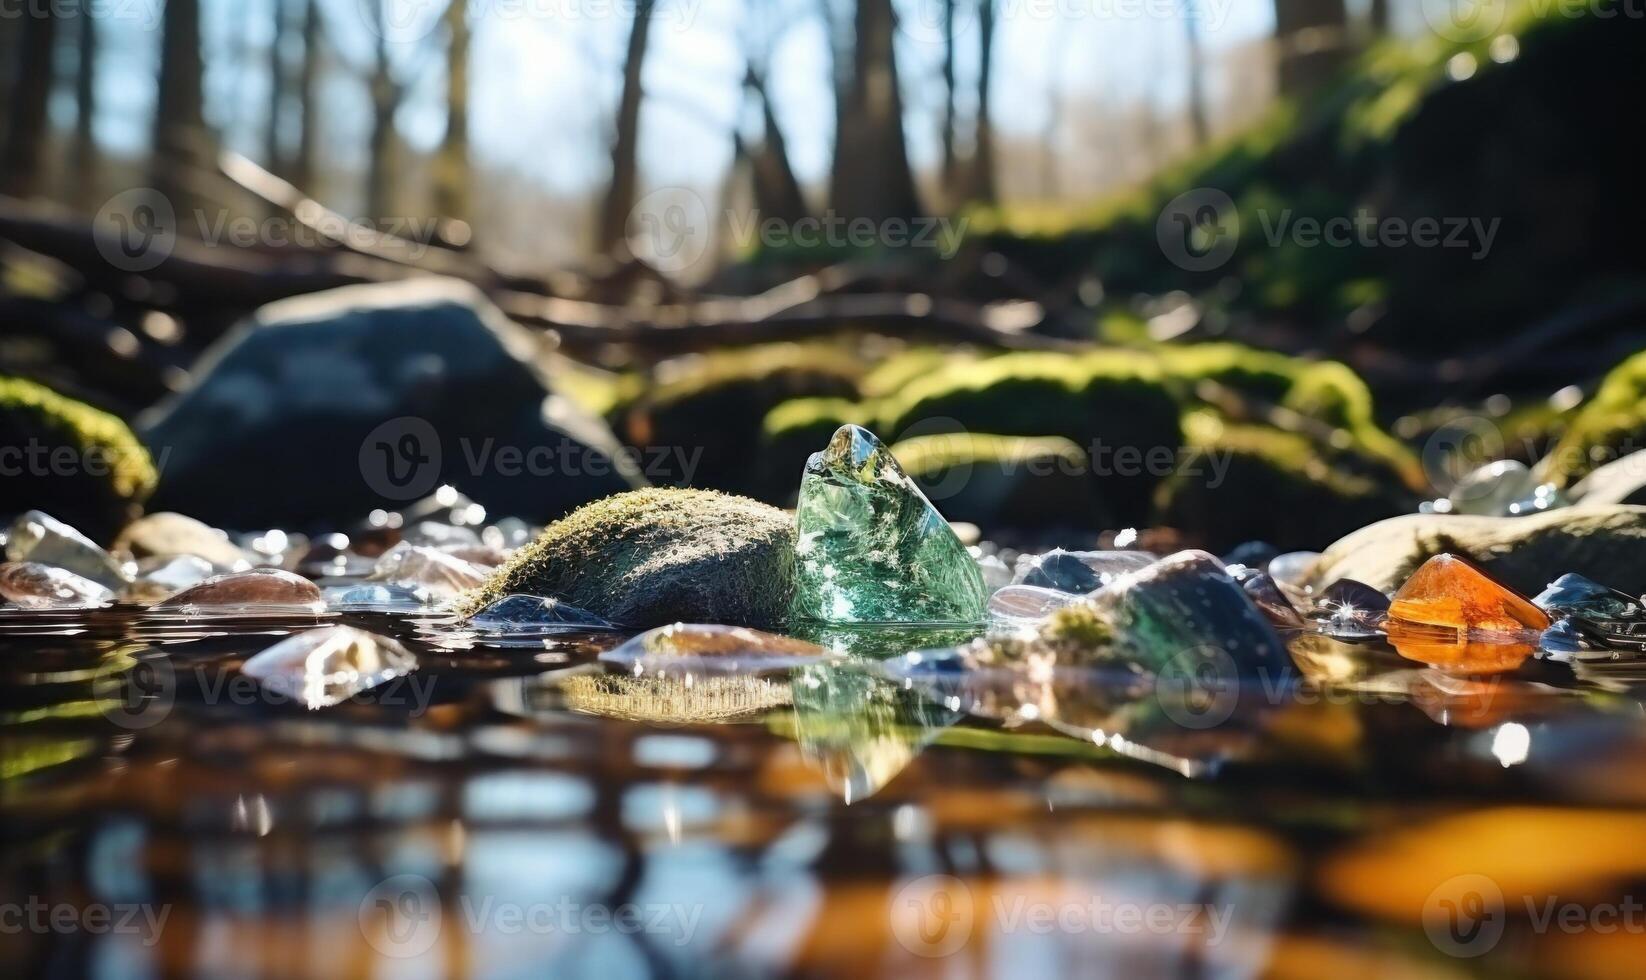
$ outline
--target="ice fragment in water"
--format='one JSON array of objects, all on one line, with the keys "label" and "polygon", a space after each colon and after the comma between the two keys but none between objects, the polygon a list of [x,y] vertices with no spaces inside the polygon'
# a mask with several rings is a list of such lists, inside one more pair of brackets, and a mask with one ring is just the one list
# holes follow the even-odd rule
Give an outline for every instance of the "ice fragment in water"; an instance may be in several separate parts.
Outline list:
[{"label": "ice fragment in water", "polygon": [[110,589],[118,589],[130,579],[121,564],[107,552],[72,527],[40,511],[28,511],[16,519],[11,526],[6,544],[6,558],[13,562],[29,562],[57,567]]},{"label": "ice fragment in water", "polygon": [[330,706],[417,670],[417,659],[396,641],[348,626],[331,626],[294,635],[245,661],[241,671],[266,689],[281,694],[312,709]]},{"label": "ice fragment in water", "polygon": [[431,547],[408,544],[403,542],[381,555],[369,579],[422,589],[438,599],[448,599],[484,583],[491,573],[490,569],[463,560]]},{"label": "ice fragment in water", "polygon": [[104,586],[59,567],[32,562],[0,562],[0,597],[23,609],[66,609],[99,607],[111,601],[114,595]]},{"label": "ice fragment in water", "polygon": [[1643,611],[1641,602],[1633,596],[1604,586],[1576,573],[1566,573],[1548,585],[1533,601],[1535,605],[1553,614],[1579,616],[1592,619],[1624,619],[1640,617]]},{"label": "ice fragment in water", "polygon": [[186,589],[199,584],[213,576],[215,570],[213,564],[204,558],[193,555],[174,555],[144,559],[137,564],[137,573],[132,582],[121,589],[119,595],[122,601],[145,604],[162,601]]}]

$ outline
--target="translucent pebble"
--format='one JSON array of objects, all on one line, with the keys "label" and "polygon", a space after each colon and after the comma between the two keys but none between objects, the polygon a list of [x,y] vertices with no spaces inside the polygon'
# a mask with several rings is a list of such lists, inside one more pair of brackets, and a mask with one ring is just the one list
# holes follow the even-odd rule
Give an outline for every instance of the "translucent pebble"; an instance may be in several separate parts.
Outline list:
[{"label": "translucent pebble", "polygon": [[0,597],[23,609],[60,609],[93,608],[109,604],[114,594],[102,585],[59,567],[32,562],[0,562]]},{"label": "translucent pebble", "polygon": [[1059,590],[1026,585],[1010,585],[995,591],[989,600],[987,610],[989,632],[994,633],[1016,633],[1037,628],[1052,614],[1079,601],[1082,596]]},{"label": "translucent pebble", "polygon": [[491,569],[455,557],[435,548],[402,542],[381,555],[369,579],[425,590],[439,600],[450,599],[463,592],[481,585],[491,575]]},{"label": "translucent pebble", "polygon": [[321,590],[308,580],[292,573],[276,569],[261,569],[253,571],[218,575],[150,607],[155,611],[204,616],[236,616],[318,614],[326,611]]},{"label": "translucent pebble", "polygon": [[1264,572],[1241,565],[1226,566],[1229,574],[1239,583],[1259,609],[1275,626],[1286,628],[1298,628],[1304,625],[1303,618],[1270,576]]},{"label": "translucent pebble", "polygon": [[176,555],[143,559],[137,563],[136,574],[132,582],[120,590],[119,597],[122,601],[143,604],[158,602],[209,579],[216,571],[212,563],[204,558],[193,555]]},{"label": "translucent pebble", "polygon": [[1533,599],[1534,604],[1551,613],[1578,616],[1595,619],[1624,619],[1641,617],[1644,611],[1640,601],[1634,597],[1602,585],[1576,573],[1568,573],[1559,577]]},{"label": "translucent pebble", "polygon": [[616,648],[600,654],[600,661],[628,668],[635,675],[703,674],[753,674],[791,669],[815,662],[828,654],[823,647],[806,641],[742,627],[677,623],[642,633]]},{"label": "translucent pebble", "polygon": [[313,709],[330,706],[418,669],[415,657],[396,641],[348,626],[333,626],[294,635],[246,660],[241,671],[265,688]]},{"label": "translucent pebble", "polygon": [[1054,549],[1043,554],[1025,557],[1019,560],[1012,584],[1034,586],[1078,594],[1094,591],[1123,574],[1138,570],[1159,559],[1157,555],[1142,551],[1069,551]]},{"label": "translucent pebble", "polygon": [[130,579],[122,565],[107,552],[72,527],[40,511],[28,511],[14,521],[9,532],[5,550],[7,560],[14,562],[29,562],[57,567],[113,590],[125,584]]},{"label": "translucent pebble", "polygon": [[1012,571],[998,555],[990,554],[986,555],[976,555],[977,562],[984,579],[985,588],[992,592],[1010,583],[1013,577]]},{"label": "translucent pebble", "polygon": [[614,630],[618,627],[596,614],[553,598],[520,594],[513,594],[497,600],[472,616],[468,621],[470,626],[484,632],[500,634],[588,630]]},{"label": "translucent pebble", "polygon": [[1295,604],[1306,607],[1310,604],[1314,590],[1307,582],[1309,573],[1320,556],[1317,552],[1298,551],[1282,554],[1271,560],[1266,571],[1280,589]]},{"label": "translucent pebble", "polygon": [[1525,464],[1514,460],[1500,460],[1481,466],[1460,479],[1447,497],[1450,513],[1484,516],[1508,516],[1512,505],[1532,498],[1537,487],[1537,479]]},{"label": "translucent pebble", "polygon": [[1390,605],[1390,598],[1370,586],[1352,579],[1340,579],[1318,593],[1314,607],[1326,616],[1323,626],[1327,633],[1345,639],[1362,639],[1378,636]]},{"label": "translucent pebble", "polygon": [[1390,605],[1389,616],[1392,620],[1464,630],[1516,631],[1521,629],[1544,630],[1552,623],[1548,614],[1514,591],[1492,579],[1469,562],[1449,554],[1439,554],[1428,560],[1413,574],[1395,595]]},{"label": "translucent pebble", "polygon": [[425,590],[405,586],[380,583],[362,583],[346,586],[335,586],[325,592],[327,607],[338,612],[411,612],[425,608],[433,603],[433,597]]}]

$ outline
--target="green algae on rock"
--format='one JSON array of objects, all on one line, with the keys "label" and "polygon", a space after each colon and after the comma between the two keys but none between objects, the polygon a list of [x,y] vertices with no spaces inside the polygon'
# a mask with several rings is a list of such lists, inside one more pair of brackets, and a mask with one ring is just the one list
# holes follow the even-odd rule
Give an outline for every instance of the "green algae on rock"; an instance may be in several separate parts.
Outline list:
[{"label": "green algae on rock", "polygon": [[987,593],[979,567],[942,517],[876,436],[859,426],[841,426],[824,451],[814,454],[807,464],[799,494],[796,587],[792,610],[794,619],[833,623],[977,622],[983,620]]},{"label": "green algae on rock", "polygon": [[154,488],[158,476],[150,454],[122,420],[24,379],[0,377],[0,447],[19,451],[24,459],[58,460],[68,452],[77,465],[67,468],[55,465],[27,468],[27,473],[0,478],[0,514],[14,514],[49,503],[55,515],[96,540],[105,542],[135,515]]},{"label": "green algae on rock", "polygon": [[469,614],[512,593],[554,597],[627,627],[645,628],[683,621],[766,627],[783,625],[794,589],[794,523],[786,512],[750,499],[706,490],[654,488],[615,495],[582,507],[546,528],[536,541],[523,548],[481,587],[465,596],[460,607]]}]

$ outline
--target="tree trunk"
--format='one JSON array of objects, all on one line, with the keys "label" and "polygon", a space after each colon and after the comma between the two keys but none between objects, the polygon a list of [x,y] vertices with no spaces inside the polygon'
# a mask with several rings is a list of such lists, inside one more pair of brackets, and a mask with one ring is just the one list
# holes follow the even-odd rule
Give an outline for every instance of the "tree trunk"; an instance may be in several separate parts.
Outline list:
[{"label": "tree trunk", "polygon": [[1182,18],[1184,23],[1188,66],[1188,104],[1192,136],[1196,147],[1204,146],[1209,140],[1209,126],[1204,87],[1204,55],[1199,36],[1199,0],[1185,0],[1182,4]]},{"label": "tree trunk", "polygon": [[1305,96],[1319,88],[1333,77],[1348,58],[1348,20],[1345,0],[1275,0],[1275,35],[1280,47],[1278,75],[1280,93],[1285,96]]},{"label": "tree trunk", "polygon": [[941,182],[946,195],[952,196],[956,188],[958,173],[958,161],[956,143],[957,103],[956,82],[956,5],[959,0],[944,0],[943,18],[944,50],[942,69],[945,99],[941,138],[942,142],[942,159]]},{"label": "tree trunk", "polygon": [[372,112],[368,151],[369,159],[366,194],[366,216],[370,219],[383,219],[389,217],[393,210],[395,163],[394,119],[399,102],[399,94],[393,78],[388,46],[386,16],[379,6],[380,28],[377,38],[374,70],[369,84]]},{"label": "tree trunk", "polygon": [[270,80],[269,97],[264,138],[265,148],[265,165],[273,174],[289,176],[289,160],[282,148],[282,134],[289,83],[285,48],[289,33],[288,6],[286,0],[272,0],[273,35],[268,54]]},{"label": "tree trunk", "polygon": [[972,199],[992,204],[997,198],[990,91],[992,79],[993,51],[995,27],[995,0],[979,0],[979,33],[980,37],[979,60],[978,101],[972,181]]},{"label": "tree trunk", "polygon": [[1389,0],[1370,0],[1368,12],[1368,24],[1374,37],[1381,37],[1386,35],[1389,31],[1391,23],[1391,13]]},{"label": "tree trunk", "polygon": [[745,85],[759,101],[763,124],[763,145],[749,156],[753,179],[755,203],[763,218],[775,218],[792,223],[808,215],[804,196],[788,155],[786,141],[771,104],[763,80],[751,64],[746,72]]},{"label": "tree trunk", "polygon": [[[0,189],[13,196],[26,197],[41,193],[42,165],[49,129],[48,110],[53,78],[53,53],[60,14],[50,4],[34,16],[21,16],[22,25],[16,30],[18,47],[12,84],[3,152],[0,157]],[[14,13],[5,15],[9,20],[19,16]]]},{"label": "tree trunk", "polygon": [[649,33],[656,0],[637,0],[629,37],[611,155],[611,179],[603,202],[598,229],[597,247],[602,254],[615,255],[626,238],[626,226],[637,197],[639,120],[643,92],[642,78]]},{"label": "tree trunk", "polygon": [[319,86],[319,72],[322,38],[318,0],[305,0],[302,29],[303,55],[296,87],[301,105],[301,115],[298,147],[290,168],[290,181],[307,195],[314,196],[320,192],[315,185],[317,174],[316,161],[320,99]]},{"label": "tree trunk", "polygon": [[907,156],[902,117],[902,105],[894,50],[895,16],[890,0],[856,0],[853,58],[853,73],[844,104],[837,108],[837,127],[830,186],[831,207],[843,218],[867,218],[877,222],[895,218],[910,219],[922,213]]},{"label": "tree trunk", "polygon": [[466,222],[470,217],[470,168],[468,122],[468,66],[471,37],[466,0],[451,0],[445,15],[448,31],[448,56],[447,127],[435,164],[435,202],[437,214]]},{"label": "tree trunk", "polygon": [[78,59],[75,84],[76,122],[71,154],[72,196],[82,206],[95,208],[98,203],[98,164],[94,127],[96,112],[96,75],[99,52],[97,25],[90,0],[81,0],[78,11]]},{"label": "tree trunk", "polygon": [[203,108],[203,64],[199,0],[166,0],[162,22],[161,55],[153,136],[151,184],[181,213],[193,198],[179,174],[190,165],[202,163],[199,150],[206,141]]}]

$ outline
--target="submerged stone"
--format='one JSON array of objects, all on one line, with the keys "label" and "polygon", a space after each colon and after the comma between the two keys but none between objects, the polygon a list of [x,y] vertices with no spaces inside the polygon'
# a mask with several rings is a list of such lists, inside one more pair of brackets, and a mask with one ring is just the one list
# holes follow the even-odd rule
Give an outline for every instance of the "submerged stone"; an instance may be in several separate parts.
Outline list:
[{"label": "submerged stone", "polygon": [[812,455],[804,470],[797,509],[796,586],[792,610],[795,618],[823,622],[978,622],[984,618],[987,595],[980,569],[944,519],[875,436],[859,426],[841,426],[824,451]]},{"label": "submerged stone", "polygon": [[745,498],[704,490],[656,488],[613,496],[581,508],[549,526],[535,542],[521,549],[478,590],[463,599],[462,608],[469,613],[510,594],[549,595],[628,627],[645,628],[681,621],[718,622],[733,625],[774,626],[784,623],[794,590],[794,519],[782,510]]},{"label": "submerged stone", "polygon": [[820,660],[828,653],[823,647],[806,641],[743,627],[678,623],[645,632],[600,655],[601,662],[625,667],[636,675],[670,673],[754,674],[791,669]]},{"label": "submerged stone", "polygon": [[313,709],[330,706],[417,670],[417,659],[396,641],[348,626],[332,626],[292,636],[245,661],[241,671],[265,688]]},{"label": "submerged stone", "polygon": [[469,620],[469,625],[481,631],[500,634],[519,633],[534,633],[546,631],[613,630],[616,626],[598,615],[554,598],[520,594],[514,594],[501,599],[474,614]]},{"label": "submerged stone", "polygon": [[0,597],[23,609],[58,609],[91,608],[106,605],[113,597],[113,593],[102,585],[56,566],[30,562],[0,562]]},{"label": "submerged stone", "polygon": [[319,614],[326,610],[321,590],[310,581],[292,573],[274,569],[261,569],[248,572],[218,575],[152,606],[153,611],[209,616]]},{"label": "submerged stone", "polygon": [[225,570],[242,570],[250,565],[246,554],[223,532],[185,515],[171,512],[159,512],[144,516],[123,529],[114,544],[114,549],[126,552],[136,559],[193,556],[203,559]]},{"label": "submerged stone", "polygon": [[1076,594],[1088,593],[1102,587],[1122,574],[1140,569],[1157,560],[1159,556],[1143,551],[1069,551],[1056,549],[1042,554],[1019,560],[1013,584],[1053,589]]},{"label": "submerged stone", "polygon": [[213,564],[205,558],[192,555],[175,555],[148,558],[138,562],[136,575],[132,582],[121,589],[118,595],[122,601],[146,604],[161,601],[183,590],[197,585],[211,577],[216,572]]},{"label": "submerged stone", "polygon": [[1113,629],[1106,654],[1154,671],[1188,674],[1207,666],[1218,672],[1232,668],[1236,676],[1280,676],[1290,671],[1291,663],[1282,640],[1251,598],[1214,556],[1201,551],[1182,551],[1114,581],[1068,612],[1089,608]]},{"label": "submerged stone", "polygon": [[342,612],[408,612],[422,609],[432,604],[434,599],[426,590],[408,586],[380,583],[362,583],[353,585],[337,587],[326,592],[327,608]]},{"label": "submerged stone", "polygon": [[22,514],[12,523],[6,545],[6,558],[13,562],[28,562],[58,567],[112,590],[123,586],[129,579],[121,564],[108,553],[74,528],[40,511],[34,510]]},{"label": "submerged stone", "polygon": [[1390,603],[1389,597],[1368,585],[1351,579],[1340,579],[1317,594],[1315,607],[1326,616],[1325,629],[1334,635],[1353,637],[1366,637],[1379,635],[1379,629],[1386,619]]},{"label": "submerged stone", "polygon": [[1491,674],[1515,670],[1535,652],[1538,634],[1525,630],[1484,634],[1443,627],[1392,620],[1387,625],[1387,635],[1390,643],[1401,656],[1453,673],[1464,674]]},{"label": "submerged stone", "polygon": [[1555,580],[1533,599],[1534,604],[1551,613],[1598,619],[1624,619],[1642,616],[1644,609],[1638,599],[1625,593],[1611,589],[1576,573],[1566,573]]},{"label": "submerged stone", "polygon": [[1395,595],[1389,609],[1389,619],[1410,623],[1449,627],[1462,630],[1512,631],[1522,629],[1545,630],[1550,624],[1550,617],[1524,597],[1490,578],[1470,563],[1451,554],[1440,554],[1424,563]]},{"label": "submerged stone", "polygon": [[463,560],[436,548],[402,542],[379,557],[369,579],[422,590],[439,599],[449,599],[485,583],[493,569]]}]

